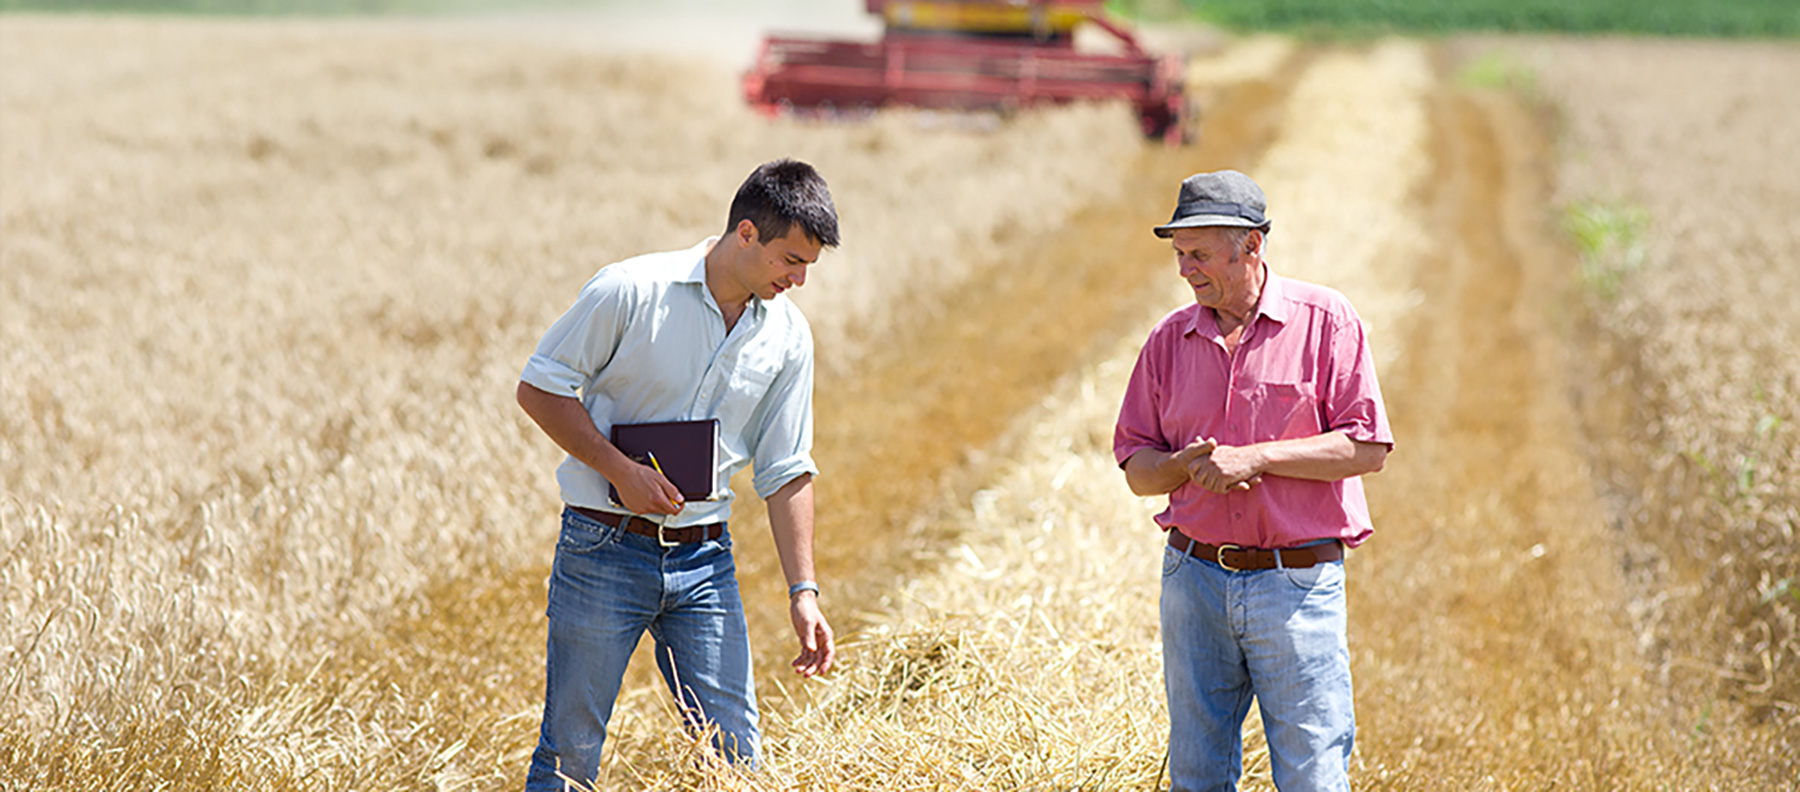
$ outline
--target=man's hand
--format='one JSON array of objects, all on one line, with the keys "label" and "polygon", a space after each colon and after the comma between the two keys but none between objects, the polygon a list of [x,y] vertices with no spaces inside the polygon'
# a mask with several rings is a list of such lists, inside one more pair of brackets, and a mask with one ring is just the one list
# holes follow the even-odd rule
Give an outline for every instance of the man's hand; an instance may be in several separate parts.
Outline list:
[{"label": "man's hand", "polygon": [[1199,438],[1174,452],[1164,452],[1154,449],[1142,449],[1130,457],[1123,466],[1129,486],[1134,494],[1142,496],[1167,494],[1191,481],[1191,470],[1197,462],[1213,452],[1217,445],[1212,438]]},{"label": "man's hand", "polygon": [[790,598],[790,617],[801,647],[800,655],[791,663],[794,669],[801,677],[809,677],[829,671],[835,655],[833,632],[818,606],[816,592],[802,591]]},{"label": "man's hand", "polygon": [[680,491],[659,471],[647,465],[628,463],[612,471],[609,479],[618,492],[619,498],[623,506],[635,514],[654,514],[673,515],[682,509],[685,503]]},{"label": "man's hand", "polygon": [[1193,456],[1187,463],[1188,477],[1195,483],[1212,492],[1222,494],[1233,491],[1245,491],[1260,482],[1262,457],[1253,446],[1239,447],[1219,445],[1211,439],[1206,439],[1188,447],[1193,448],[1204,445],[1209,447],[1206,453]]},{"label": "man's hand", "polygon": [[1170,462],[1180,465],[1183,470],[1191,471],[1196,463],[1213,452],[1217,447],[1216,441],[1211,438],[1196,438],[1193,442],[1171,455]]}]

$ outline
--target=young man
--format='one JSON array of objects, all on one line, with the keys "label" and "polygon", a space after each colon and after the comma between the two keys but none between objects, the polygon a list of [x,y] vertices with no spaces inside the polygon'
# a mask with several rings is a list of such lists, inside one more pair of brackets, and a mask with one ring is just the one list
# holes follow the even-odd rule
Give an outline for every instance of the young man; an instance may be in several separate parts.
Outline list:
[{"label": "young man", "polygon": [[[565,507],[550,585],[545,711],[527,782],[528,790],[562,790],[564,778],[592,785],[613,706],[630,656],[645,631],[655,640],[657,664],[689,728],[717,727],[714,746],[728,761],[756,764],[758,722],[748,638],[726,524],[730,514],[729,478],[750,463],[755,491],[766,500],[777,551],[790,589],[790,616],[802,650],[792,665],[804,677],[828,671],[834,658],[833,632],[818,607],[813,565],[812,417],[813,345],[809,324],[782,292],[804,285],[810,265],[839,241],[836,213],[823,178],[808,164],[785,159],[762,165],[741,185],[730,207],[725,233],[685,250],[640,256],[605,267],[585,285],[574,305],[544,335],[520,377],[518,404],[568,456],[556,472]],[[687,502],[658,465],[632,461],[608,440],[615,425],[699,419],[718,419],[716,500]]]},{"label": "young man", "polygon": [[1170,726],[1169,766],[1173,790],[1234,790],[1242,770],[1241,726],[1253,696],[1260,704],[1276,787],[1282,790],[1349,790],[1347,773],[1354,735],[1342,557],[1373,532],[1359,476],[1381,469],[1392,442],[1363,326],[1347,300],[1334,290],[1277,276],[1263,261],[1263,243],[1270,226],[1261,189],[1241,172],[1225,171],[1192,175],[1182,184],[1173,218],[1154,232],[1172,241],[1181,275],[1193,289],[1196,303],[1172,312],[1150,333],[1128,385],[1115,432],[1115,456],[1135,494],[1168,495],[1169,506],[1155,520],[1168,533],[1160,609]]}]

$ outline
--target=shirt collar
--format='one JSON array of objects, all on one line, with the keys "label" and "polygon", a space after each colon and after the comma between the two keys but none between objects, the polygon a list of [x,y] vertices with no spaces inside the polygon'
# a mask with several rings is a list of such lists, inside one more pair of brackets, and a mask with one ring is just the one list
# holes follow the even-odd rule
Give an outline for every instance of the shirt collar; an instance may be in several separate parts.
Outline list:
[{"label": "shirt collar", "polygon": [[721,238],[715,235],[707,238],[695,246],[689,249],[688,255],[693,260],[685,275],[677,275],[674,279],[678,282],[705,285],[705,267],[706,255],[713,245]]},{"label": "shirt collar", "polygon": [[[706,284],[706,255],[721,238],[718,234],[707,238],[689,250],[688,254],[693,257],[693,263],[684,275],[675,275],[674,281],[698,286],[703,292],[706,303],[722,315],[722,310]],[[760,298],[752,294],[746,307],[746,313],[760,318],[766,311],[766,305]]]},{"label": "shirt collar", "polygon": [[1265,262],[1264,267],[1265,281],[1257,308],[1257,313],[1280,324],[1286,324],[1291,315],[1291,305],[1285,294],[1286,290],[1286,279],[1276,275]]}]

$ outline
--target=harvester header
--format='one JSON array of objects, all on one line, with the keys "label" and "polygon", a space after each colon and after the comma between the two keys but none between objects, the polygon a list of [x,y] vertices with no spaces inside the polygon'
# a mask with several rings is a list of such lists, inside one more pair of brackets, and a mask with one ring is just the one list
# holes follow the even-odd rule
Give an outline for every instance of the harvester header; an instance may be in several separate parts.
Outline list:
[{"label": "harvester header", "polygon": [[[884,20],[884,37],[872,43],[804,36],[769,36],[743,83],[749,103],[771,114],[789,110],[828,112],[868,110],[894,105],[957,110],[1010,110],[1042,104],[1121,98],[1133,104],[1145,134],[1175,145],[1188,138],[1179,58],[1154,56],[1143,49],[1131,31],[1107,17],[1101,0],[865,0],[868,11]],[[1089,23],[1107,32],[1121,44],[1117,53],[1081,52],[1075,48],[1075,29]]]}]

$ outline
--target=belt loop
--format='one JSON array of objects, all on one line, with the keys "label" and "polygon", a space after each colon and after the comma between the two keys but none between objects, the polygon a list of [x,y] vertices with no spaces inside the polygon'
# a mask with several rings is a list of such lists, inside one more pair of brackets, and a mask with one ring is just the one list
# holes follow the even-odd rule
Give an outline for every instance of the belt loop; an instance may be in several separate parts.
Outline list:
[{"label": "belt loop", "polygon": [[1193,554],[1193,548],[1197,541],[1193,537],[1183,534],[1184,538],[1187,538],[1188,542],[1187,548],[1185,549],[1184,554],[1191,557]]},{"label": "belt loop", "polygon": [[1283,553],[1282,549],[1278,548],[1273,550],[1276,563],[1276,569],[1278,570],[1285,569],[1282,553]]}]

